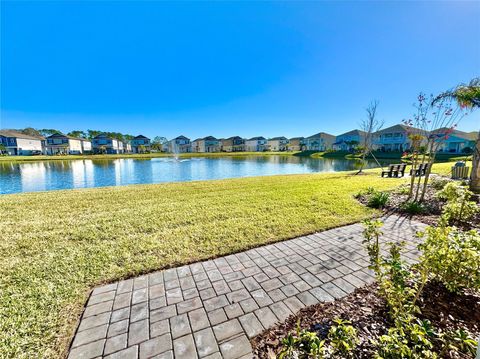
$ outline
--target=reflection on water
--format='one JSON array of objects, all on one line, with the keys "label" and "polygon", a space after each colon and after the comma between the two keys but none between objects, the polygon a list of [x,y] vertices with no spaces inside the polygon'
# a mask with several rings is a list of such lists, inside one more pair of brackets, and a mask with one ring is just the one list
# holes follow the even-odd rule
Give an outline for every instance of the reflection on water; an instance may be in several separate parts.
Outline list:
[{"label": "reflection on water", "polygon": [[[361,161],[342,159],[334,159],[324,158],[316,159],[307,157],[285,156],[272,155],[269,156],[207,157],[197,157],[177,159],[171,158],[97,160],[47,161],[42,162],[6,163],[0,162],[0,194],[11,193],[65,189],[151,183],[217,179],[284,174],[295,174],[321,172],[332,172],[358,169]],[[367,168],[378,167],[376,163],[372,161],[367,163]]]}]

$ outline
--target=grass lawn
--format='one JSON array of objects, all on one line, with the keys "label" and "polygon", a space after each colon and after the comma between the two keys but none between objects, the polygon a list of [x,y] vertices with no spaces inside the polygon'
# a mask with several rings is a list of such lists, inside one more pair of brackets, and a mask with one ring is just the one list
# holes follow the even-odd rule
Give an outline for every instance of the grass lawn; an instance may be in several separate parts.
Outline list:
[{"label": "grass lawn", "polygon": [[[322,157],[327,158],[349,158],[347,159],[361,158],[361,155],[355,155],[345,151],[336,151],[334,152],[316,152],[310,155],[311,157],[316,158]],[[472,156],[463,155],[455,154],[441,153],[436,154],[436,162],[442,162],[463,161],[466,159],[471,160]],[[386,152],[374,151],[373,154],[377,159],[382,160],[392,160],[392,163],[396,161],[400,161],[402,157],[403,152]],[[366,158],[373,159],[371,155]]]},{"label": "grass lawn", "polygon": [[[2,210],[0,253],[0,358],[60,357],[64,355],[90,289],[95,285],[156,270],[226,254],[268,243],[358,221],[376,214],[374,210],[363,207],[352,196],[360,190],[370,186],[383,190],[392,188],[406,180],[399,179],[381,179],[377,169],[363,176],[354,176],[350,173],[320,174],[261,177],[213,181],[146,185],[1,195],[0,206]],[[443,164],[436,166],[435,171],[447,172],[452,164]]]},{"label": "grass lawn", "polygon": [[[109,159],[130,158],[145,159],[163,157],[173,157],[174,155],[170,153],[149,153],[145,154],[108,154],[86,155],[67,155],[49,156],[45,155],[33,156],[0,156],[0,162],[17,162],[34,161],[67,160],[94,159]],[[204,153],[182,153],[177,155],[180,157],[202,157],[235,156],[257,156],[280,155],[293,155],[298,153],[298,151],[285,152],[271,152],[267,151],[265,152],[226,152]]]}]

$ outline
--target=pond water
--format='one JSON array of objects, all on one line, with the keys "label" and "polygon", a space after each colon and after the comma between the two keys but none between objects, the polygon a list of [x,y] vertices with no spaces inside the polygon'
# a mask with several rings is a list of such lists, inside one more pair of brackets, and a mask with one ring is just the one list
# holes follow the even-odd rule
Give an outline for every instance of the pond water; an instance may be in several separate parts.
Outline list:
[{"label": "pond water", "polygon": [[[286,174],[295,174],[342,171],[358,169],[359,161],[355,160],[269,155],[267,156],[201,157],[182,158],[178,160],[171,158],[132,159],[47,161],[10,163],[0,162],[0,193],[4,194],[24,192],[43,191],[66,189],[155,183],[218,179]],[[367,163],[367,168],[379,167],[377,163],[371,161]]]}]

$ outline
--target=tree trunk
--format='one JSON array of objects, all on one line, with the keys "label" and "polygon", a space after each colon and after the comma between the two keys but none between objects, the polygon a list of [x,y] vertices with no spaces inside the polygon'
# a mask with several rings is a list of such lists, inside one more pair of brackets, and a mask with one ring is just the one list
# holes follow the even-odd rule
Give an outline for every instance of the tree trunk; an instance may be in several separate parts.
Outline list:
[{"label": "tree trunk", "polygon": [[480,130],[479,132],[474,150],[473,157],[472,169],[470,185],[470,189],[475,192],[480,193]]}]

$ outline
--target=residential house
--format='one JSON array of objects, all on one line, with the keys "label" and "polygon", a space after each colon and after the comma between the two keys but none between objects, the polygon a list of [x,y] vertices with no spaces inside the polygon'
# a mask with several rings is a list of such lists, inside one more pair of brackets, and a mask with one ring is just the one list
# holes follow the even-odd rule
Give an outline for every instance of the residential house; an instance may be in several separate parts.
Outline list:
[{"label": "residential house", "polygon": [[241,152],[245,151],[245,140],[242,138],[238,136],[234,136],[232,137],[228,137],[230,138],[220,140],[221,151],[226,152]]},{"label": "residential house", "polygon": [[333,144],[335,141],[335,136],[329,134],[327,133],[321,132],[306,138],[305,141],[306,150],[313,151],[325,151],[333,148]]},{"label": "residential house", "polygon": [[469,150],[472,151],[475,147],[475,143],[477,136],[477,132],[471,132],[469,133],[457,130],[452,130],[445,128],[442,128],[432,131],[432,134],[438,137],[440,141],[439,152],[450,153],[455,153],[459,154]]},{"label": "residential house", "polygon": [[336,135],[335,141],[333,144],[333,149],[340,151],[353,151],[357,147],[363,144],[365,140],[366,132],[357,129],[350,131],[337,136]]},{"label": "residential house", "polygon": [[297,137],[289,139],[288,150],[293,151],[303,151],[305,148],[305,138],[303,137]]},{"label": "residential house", "polygon": [[167,142],[167,151],[173,153],[187,153],[192,152],[192,148],[191,144],[190,139],[182,135],[179,136]]},{"label": "residential house", "polygon": [[151,150],[151,141],[148,137],[141,135],[139,135],[135,137],[130,141],[131,147],[131,152],[135,153],[139,153],[148,152]]},{"label": "residential house", "polygon": [[132,153],[132,148],[131,141],[127,141],[129,140],[125,141],[122,141],[123,149],[123,153]]},{"label": "residential house", "polygon": [[44,153],[45,138],[43,137],[32,136],[24,134],[22,132],[11,130],[0,130],[0,143],[5,147],[6,151],[9,155],[35,155]]},{"label": "residential house", "polygon": [[219,152],[220,150],[220,145],[219,140],[212,136],[208,136],[204,138],[200,138],[193,141],[191,146],[192,152],[206,153],[207,152]]},{"label": "residential house", "polygon": [[245,150],[249,152],[261,152],[266,151],[267,147],[267,139],[261,136],[257,136],[259,137],[255,137],[245,140]]},{"label": "residential house", "polygon": [[286,137],[280,136],[281,137],[276,137],[272,138],[267,141],[267,149],[270,151],[286,151],[288,148],[289,141]]},{"label": "residential house", "polygon": [[48,155],[67,154],[82,154],[87,152],[91,152],[92,147],[90,141],[82,138],[78,138],[66,135],[59,133],[51,135],[46,138],[46,152]]},{"label": "residential house", "polygon": [[123,142],[115,138],[109,137],[105,134],[100,134],[93,138],[92,143],[93,152],[97,153],[118,154],[124,153],[124,149]]},{"label": "residential house", "polygon": [[394,151],[398,151],[402,152],[410,149],[411,145],[411,141],[409,135],[413,133],[422,133],[422,130],[417,128],[412,127],[401,124],[398,124],[379,131],[378,131],[373,134],[373,147],[374,149],[386,152]]}]

